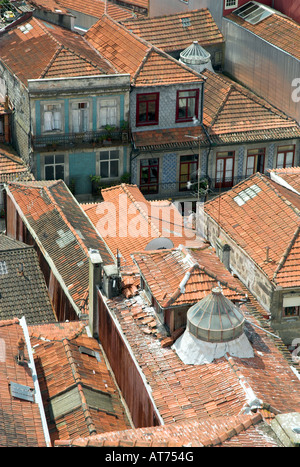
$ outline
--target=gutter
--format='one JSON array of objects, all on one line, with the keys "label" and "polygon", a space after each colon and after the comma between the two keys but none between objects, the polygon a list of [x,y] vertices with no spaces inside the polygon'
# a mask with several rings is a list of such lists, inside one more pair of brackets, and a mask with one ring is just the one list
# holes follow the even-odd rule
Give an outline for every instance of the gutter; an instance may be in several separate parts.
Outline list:
[{"label": "gutter", "polygon": [[51,447],[51,442],[47,423],[43,404],[40,389],[36,370],[29,336],[26,320],[24,315],[19,321],[19,323],[22,327],[27,349],[30,362],[27,366],[30,368],[34,385],[35,393],[35,401],[39,408],[44,435],[45,440],[47,447]]}]

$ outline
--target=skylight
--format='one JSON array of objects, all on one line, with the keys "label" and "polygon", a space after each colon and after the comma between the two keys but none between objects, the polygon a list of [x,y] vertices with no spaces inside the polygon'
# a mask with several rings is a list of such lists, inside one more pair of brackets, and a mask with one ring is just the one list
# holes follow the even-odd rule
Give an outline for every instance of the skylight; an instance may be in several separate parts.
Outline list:
[{"label": "skylight", "polygon": [[184,27],[188,27],[191,26],[191,22],[189,17],[185,17],[181,19],[182,23],[183,28]]},{"label": "skylight", "polygon": [[250,187],[249,187],[242,191],[235,197],[233,198],[236,203],[240,206],[244,205],[245,203],[251,199],[253,199],[261,190],[262,189],[255,184]]},{"label": "skylight", "polygon": [[243,19],[253,25],[255,25],[262,21],[264,19],[272,15],[273,11],[265,6],[260,4],[253,1],[250,1],[244,5],[234,11],[234,15],[235,14]]}]

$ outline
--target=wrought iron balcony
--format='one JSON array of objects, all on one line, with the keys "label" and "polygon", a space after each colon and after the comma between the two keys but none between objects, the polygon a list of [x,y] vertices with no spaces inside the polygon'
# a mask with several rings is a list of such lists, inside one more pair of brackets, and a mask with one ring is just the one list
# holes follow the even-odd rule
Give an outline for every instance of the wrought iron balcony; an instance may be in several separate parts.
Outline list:
[{"label": "wrought iron balcony", "polygon": [[113,144],[114,145],[127,144],[129,141],[129,132],[119,129],[115,129],[111,131],[104,130],[94,131],[89,131],[82,133],[68,133],[70,134],[53,132],[42,135],[32,135],[32,143],[34,150],[52,150],[55,148],[66,149],[72,147],[88,147],[92,146],[99,147],[105,146]]}]

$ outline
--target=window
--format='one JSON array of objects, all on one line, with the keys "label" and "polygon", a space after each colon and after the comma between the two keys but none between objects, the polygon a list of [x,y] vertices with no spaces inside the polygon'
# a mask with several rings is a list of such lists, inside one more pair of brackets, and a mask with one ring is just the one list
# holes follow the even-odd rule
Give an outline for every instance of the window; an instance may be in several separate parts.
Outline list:
[{"label": "window", "polygon": [[45,179],[48,180],[60,180],[58,179],[64,180],[64,155],[58,155],[54,154],[56,155],[47,155],[46,154],[44,163]]},{"label": "window", "polygon": [[158,124],[159,118],[159,93],[151,93],[147,94],[137,94],[137,109],[136,122],[137,126],[142,125],[153,125]]},{"label": "window", "polygon": [[187,121],[192,121],[194,117],[198,118],[199,89],[195,90],[177,91],[176,119],[176,122]]},{"label": "window", "polygon": [[198,155],[190,155],[186,156],[181,156],[180,159],[180,166],[179,187],[179,191],[183,191],[187,190],[187,182],[193,180],[191,179],[197,180],[198,159]]},{"label": "window", "polygon": [[153,159],[149,159],[141,160],[140,165],[140,188],[142,193],[145,194],[158,193],[159,169],[159,159],[155,158]]},{"label": "window", "polygon": [[248,177],[253,174],[257,172],[264,173],[265,152],[265,148],[263,148],[259,149],[249,150],[247,154],[247,159],[246,176]]},{"label": "window", "polygon": [[79,133],[83,132],[88,131],[89,127],[89,106],[87,102],[82,102],[78,103],[73,103],[72,106],[72,124],[73,132],[75,133]]},{"label": "window", "polygon": [[283,317],[300,316],[300,306],[291,306],[287,307],[284,307],[283,310]]},{"label": "window", "polygon": [[118,99],[116,98],[112,98],[108,99],[101,99],[99,106],[99,125],[100,127],[104,127],[107,125],[113,126],[117,126],[118,106]]},{"label": "window", "polygon": [[238,6],[238,0],[225,0],[225,9],[230,9],[239,7]]},{"label": "window", "polygon": [[117,150],[107,150],[105,151],[101,151],[100,154],[100,174],[101,178],[117,178],[119,175],[119,151]]},{"label": "window", "polygon": [[277,168],[286,168],[293,167],[294,161],[295,147],[296,146],[292,145],[290,146],[286,146],[278,148],[277,159]]},{"label": "window", "polygon": [[223,152],[217,154],[216,167],[216,187],[222,188],[231,187],[233,186],[233,181],[234,161],[235,153],[230,151],[231,152]]},{"label": "window", "polygon": [[62,130],[61,104],[47,104],[45,105],[44,106],[44,132],[49,131]]}]

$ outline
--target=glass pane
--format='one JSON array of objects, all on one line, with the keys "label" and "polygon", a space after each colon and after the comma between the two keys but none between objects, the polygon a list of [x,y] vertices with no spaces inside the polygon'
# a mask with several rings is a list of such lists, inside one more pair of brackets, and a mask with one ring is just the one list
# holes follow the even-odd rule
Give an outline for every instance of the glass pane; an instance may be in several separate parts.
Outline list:
[{"label": "glass pane", "polygon": [[109,151],[101,151],[100,154],[100,160],[108,160],[109,158]]},{"label": "glass pane", "polygon": [[119,165],[118,161],[111,161],[110,164],[110,177],[118,177],[119,173],[118,169],[118,165]]},{"label": "glass pane", "polygon": [[54,166],[45,166],[45,179],[48,180],[54,180],[55,176],[54,178]]},{"label": "glass pane", "polygon": [[292,167],[293,163],[293,156],[294,156],[293,152],[288,152],[286,155],[286,167]]},{"label": "glass pane", "polygon": [[108,178],[109,174],[108,169],[108,162],[101,162],[100,165],[100,176],[103,178]]},{"label": "glass pane", "polygon": [[278,153],[277,164],[277,168],[283,168],[284,164],[284,153]]},{"label": "glass pane", "polygon": [[115,160],[119,159],[119,151],[117,150],[114,150],[110,151],[110,159],[114,159]]},{"label": "glass pane", "polygon": [[48,164],[53,164],[54,162],[54,155],[48,155],[46,156],[45,157],[45,165]]},{"label": "glass pane", "polygon": [[154,102],[149,102],[148,107],[148,121],[155,121],[156,117],[156,103]]},{"label": "glass pane", "polygon": [[141,184],[147,184],[149,181],[149,177],[148,168],[143,168],[142,166],[141,173]]},{"label": "glass pane", "polygon": [[54,178],[59,179],[65,180],[64,179],[64,165],[56,165],[55,170],[56,168],[56,177]]},{"label": "glass pane", "polygon": [[146,103],[140,103],[139,106],[139,111],[138,120],[139,122],[143,122],[146,121],[146,110],[147,108]]},{"label": "glass pane", "polygon": [[195,99],[190,99],[188,100],[187,117],[193,117],[195,114]]},{"label": "glass pane", "polygon": [[56,155],[55,158],[55,162],[58,163],[64,163],[64,155]]}]

